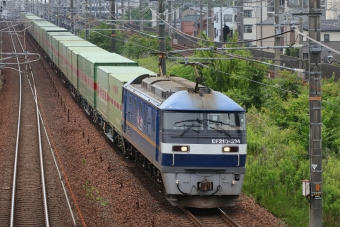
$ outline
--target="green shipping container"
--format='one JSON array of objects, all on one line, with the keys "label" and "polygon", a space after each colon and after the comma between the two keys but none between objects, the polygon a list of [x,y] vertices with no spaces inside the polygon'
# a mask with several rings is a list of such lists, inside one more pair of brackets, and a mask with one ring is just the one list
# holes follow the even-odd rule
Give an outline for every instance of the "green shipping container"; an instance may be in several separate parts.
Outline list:
[{"label": "green shipping container", "polygon": [[69,32],[47,32],[46,37],[47,35],[46,41],[47,39],[46,46],[47,50],[46,52],[52,61],[53,56],[52,53],[52,37],[55,36],[75,36],[75,35]]},{"label": "green shipping container", "polygon": [[66,66],[67,70],[67,75],[71,75],[71,82],[74,87],[78,90],[78,55],[81,53],[109,53],[109,52],[101,48],[96,46],[94,47],[81,47],[69,46],[67,49],[67,58],[68,60],[71,59],[71,64],[69,64]]},{"label": "green shipping container", "polygon": [[97,110],[102,117],[109,122],[110,125],[114,127],[120,134],[122,129],[121,126],[122,112],[122,108],[123,88],[124,84],[136,78],[141,75],[149,74],[151,76],[157,76],[157,74],[149,70],[142,67],[137,66],[129,66],[125,67],[117,66],[100,66],[97,70],[97,85],[98,83],[97,92]]},{"label": "green shipping container", "polygon": [[88,56],[82,53],[78,57],[78,78],[79,92],[95,110],[96,108],[96,99],[97,77],[97,67],[102,66],[138,66],[138,63],[114,53],[107,54],[103,57],[93,56]]},{"label": "green shipping container", "polygon": [[[31,22],[36,21],[46,21],[46,20],[35,15],[30,13],[25,13],[27,14],[23,14],[21,18],[22,18],[24,27],[27,29],[28,29],[29,32],[33,31],[33,23]],[[32,35],[34,34],[32,33],[31,33]]]},{"label": "green shipping container", "polygon": [[71,58],[67,58],[67,48],[70,47],[96,47],[96,45],[84,40],[79,41],[77,40],[61,40],[63,41],[59,41],[59,54],[58,67],[67,77],[70,82],[71,80],[71,75],[67,74],[67,66],[71,64]]},{"label": "green shipping container", "polygon": [[35,38],[37,34],[37,32],[35,32],[35,29],[37,25],[37,23],[41,24],[42,23],[46,24],[46,20],[36,21],[38,20],[32,20],[34,21],[27,22],[27,28],[30,34]]},{"label": "green shipping container", "polygon": [[52,53],[52,58],[51,58],[54,64],[58,66],[59,54],[59,41],[69,40],[84,41],[84,40],[79,37],[75,36],[54,36],[52,37],[51,38],[52,44],[52,48],[51,55]]},{"label": "green shipping container", "polygon": [[33,29],[31,34],[33,34],[34,39],[38,42],[40,42],[40,38],[41,36],[40,31],[41,27],[55,27],[55,25],[47,21],[33,21]]},{"label": "green shipping container", "polygon": [[39,42],[43,49],[47,54],[48,51],[48,37],[47,33],[50,32],[69,32],[64,28],[62,28],[55,26],[53,27],[41,27],[40,30],[40,38]]}]

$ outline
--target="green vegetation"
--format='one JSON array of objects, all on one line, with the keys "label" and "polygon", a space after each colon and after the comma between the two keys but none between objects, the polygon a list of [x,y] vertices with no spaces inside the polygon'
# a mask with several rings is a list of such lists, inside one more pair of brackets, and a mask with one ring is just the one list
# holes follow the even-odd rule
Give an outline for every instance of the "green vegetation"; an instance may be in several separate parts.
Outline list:
[{"label": "green vegetation", "polygon": [[104,199],[100,197],[95,197],[99,194],[98,190],[93,187],[89,181],[86,181],[84,185],[83,186],[83,191],[84,189],[86,199],[91,200],[99,201],[101,206],[105,206],[110,204],[109,201]]},{"label": "green vegetation", "polygon": [[[159,40],[145,35],[134,35],[132,36],[127,33],[124,33],[120,31],[116,31],[116,41],[117,53],[131,59],[138,59],[148,57],[150,52],[158,51],[159,47]],[[112,49],[111,45],[112,41],[111,36],[111,31],[105,29],[110,29],[111,27],[110,25],[103,23],[99,23],[101,24],[94,29],[102,29],[104,30],[100,30],[92,31],[89,34],[88,41],[95,44],[100,47],[110,52]],[[166,51],[171,50],[170,42],[170,38],[168,36],[166,39]],[[80,32],[80,37],[85,38],[85,35],[84,31]]]},{"label": "green vegetation", "polygon": [[[302,195],[302,180],[309,179],[309,158],[308,154],[309,140],[309,118],[308,87],[294,74],[283,70],[278,77],[274,79],[266,78],[267,67],[262,64],[246,61],[236,57],[230,60],[204,60],[209,63],[208,68],[199,68],[201,79],[200,83],[224,93],[236,101],[247,110],[247,140],[248,146],[247,169],[243,191],[254,198],[260,204],[282,219],[290,226],[302,227],[309,225],[309,203]],[[340,129],[340,99],[339,94],[340,82],[334,81],[334,75],[332,79],[322,79],[322,118],[323,182],[322,186],[323,196],[323,226],[327,227],[340,226],[340,139],[339,135]],[[154,71],[158,72],[158,62],[157,57],[151,57],[140,59],[148,48],[156,49],[157,41],[153,47],[153,40],[144,41],[140,38],[130,37],[128,43],[118,48],[120,52],[131,58],[138,59],[140,65]],[[174,61],[167,60],[167,74],[175,74],[196,81],[193,67],[179,64]],[[226,51],[224,56],[211,51],[204,51],[195,53],[195,57],[214,58],[220,57],[227,58],[231,54],[241,56],[251,56],[249,52],[244,50]],[[139,46],[147,46],[143,51],[133,49],[142,48]],[[238,40],[234,36],[234,41]]]},{"label": "green vegetation", "polygon": [[299,57],[299,48],[286,48],[285,51],[285,55],[291,56],[294,57]]},{"label": "green vegetation", "polygon": [[[143,14],[144,20],[152,20],[152,12],[150,10],[146,10],[142,11],[142,15],[141,13],[140,15],[139,8],[131,8],[131,20],[140,20],[140,18]],[[127,20],[129,19],[128,10],[125,10],[124,18],[123,19]],[[144,22],[144,26],[147,27],[151,27],[152,22]],[[139,25],[139,22],[133,22],[134,24]],[[142,8],[146,9],[145,7]]]},{"label": "green vegetation", "polygon": [[93,200],[94,200],[96,195],[98,194],[98,190],[97,190],[92,186],[91,185],[89,181],[85,181],[87,182],[83,185],[83,189],[85,192],[86,199]]}]

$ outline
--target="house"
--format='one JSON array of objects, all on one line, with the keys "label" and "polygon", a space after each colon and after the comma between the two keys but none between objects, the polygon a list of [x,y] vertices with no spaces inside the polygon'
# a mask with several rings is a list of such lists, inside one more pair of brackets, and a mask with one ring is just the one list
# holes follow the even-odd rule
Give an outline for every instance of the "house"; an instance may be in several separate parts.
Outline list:
[{"label": "house", "polygon": [[[293,22],[289,20],[281,20],[282,22],[278,28],[275,26],[275,22],[274,17],[271,17],[261,23],[257,23],[256,26],[256,46],[261,47],[270,46],[274,46],[275,37],[272,37],[277,33],[275,32],[282,33],[292,30],[292,26],[298,27],[298,22]],[[298,33],[296,32],[289,32],[282,35],[281,34],[280,45],[282,46],[291,44],[299,42],[298,41]],[[275,50],[273,49],[266,49],[265,51],[271,52],[275,52]],[[281,50],[281,54],[283,54],[285,50]],[[278,31],[274,30],[278,29]],[[269,38],[266,37],[271,37]]]},{"label": "house", "polygon": [[[269,7],[267,5],[272,3],[275,1],[268,1],[268,4],[266,0],[259,1],[251,0],[244,0],[243,9],[243,40],[245,41],[249,41],[256,40],[257,38],[257,33],[261,32],[262,31],[257,31],[257,27],[256,24],[268,18],[268,9]],[[248,42],[244,45],[250,47],[256,45],[256,42]]]},{"label": "house", "polygon": [[196,34],[197,34],[197,27],[193,24],[199,19],[199,15],[186,15],[182,20],[181,22],[182,32],[188,35],[193,36]]},{"label": "house", "polygon": [[223,29],[224,25],[228,26],[230,30],[230,34],[231,36],[236,29],[237,29],[237,25],[235,19],[236,11],[234,8],[230,7],[215,7],[213,8],[214,22],[214,41],[217,42],[223,42]]},{"label": "house", "polygon": [[[243,13],[239,13],[241,8],[237,5],[237,1],[234,1],[233,6],[223,7],[213,7],[214,15],[214,26],[215,36],[214,41],[220,42],[223,41],[222,37],[222,33],[224,24],[230,27],[230,36],[236,31],[240,31],[239,27],[241,24],[241,20],[243,20],[243,39],[246,41],[256,40],[257,35],[256,24],[262,20],[267,20],[267,7],[262,7],[261,11],[260,9],[263,4],[263,6],[267,5],[266,1],[262,0],[262,4],[261,6],[261,1],[249,0],[244,0],[243,9]],[[256,45],[256,42],[249,42],[245,45],[250,46]],[[263,13],[261,17],[261,12]],[[241,35],[239,32],[239,36]]]},{"label": "house", "polygon": [[[321,32],[321,43],[331,48],[340,52],[340,21],[338,20],[328,20],[324,18],[322,18],[320,22]],[[337,55],[337,53],[333,53],[328,51],[330,50],[322,46],[321,49],[321,58],[324,59],[330,54],[335,55]],[[303,48],[303,57],[304,59],[308,59],[309,55],[309,49],[307,48]],[[307,21],[304,21],[303,26],[303,33],[308,35],[308,25]],[[307,38],[303,38],[303,44],[308,46],[308,42]]]}]

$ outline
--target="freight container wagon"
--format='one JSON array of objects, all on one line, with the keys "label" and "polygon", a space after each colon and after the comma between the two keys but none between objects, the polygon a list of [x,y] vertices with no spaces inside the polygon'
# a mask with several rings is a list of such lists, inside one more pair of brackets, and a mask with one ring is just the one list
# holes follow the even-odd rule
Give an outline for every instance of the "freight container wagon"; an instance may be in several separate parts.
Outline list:
[{"label": "freight container wagon", "polygon": [[99,66],[97,70],[97,82],[98,86],[97,91],[97,112],[98,116],[94,118],[97,119],[96,122],[101,122],[105,123],[106,128],[105,132],[110,139],[114,140],[112,131],[114,130],[121,134],[122,128],[121,129],[122,110],[123,88],[124,84],[142,75],[153,76],[158,76],[154,72],[139,66],[129,66],[125,67],[117,66]]},{"label": "freight container wagon", "polygon": [[78,76],[79,92],[84,99],[83,102],[84,108],[87,112],[87,113],[92,115],[93,109],[97,108],[96,107],[96,100],[97,72],[97,67],[102,66],[138,66],[138,63],[114,53],[107,54],[101,57],[88,55],[85,53],[81,53],[78,57]]},{"label": "freight container wagon", "polygon": [[61,41],[68,40],[85,41],[79,37],[75,36],[52,36],[51,39],[51,44],[52,52],[51,50],[52,57],[50,57],[52,61],[56,66],[58,65],[59,51],[59,42]]},{"label": "freight container wagon", "polygon": [[27,28],[27,30],[33,37],[33,21],[46,21],[46,20],[32,14],[24,14],[23,16],[22,14],[23,25],[26,30]]},{"label": "freight container wagon", "polygon": [[73,36],[75,35],[69,32],[47,32],[46,35],[46,49],[45,51],[49,58],[52,59],[53,55],[52,54],[52,37],[55,36]]},{"label": "freight container wagon", "polygon": [[68,33],[68,31],[66,29],[55,26],[50,26],[52,27],[40,27],[39,30],[39,36],[40,38],[39,43],[42,47],[45,52],[50,48],[50,44],[48,40],[48,36],[47,33],[50,32],[61,32]]},{"label": "freight container wagon", "polygon": [[41,45],[40,40],[39,28],[42,27],[55,27],[55,25],[47,21],[33,21],[33,25],[31,30],[30,28],[29,31],[36,41],[38,43]]},{"label": "freight container wagon", "polygon": [[101,48],[96,46],[94,47],[82,47],[72,46],[68,46],[67,51],[67,60],[72,62],[66,66],[67,70],[67,74],[71,79],[70,81],[72,85],[72,93],[75,94],[78,89],[78,55],[81,53],[109,53],[109,52]]},{"label": "freight container wagon", "polygon": [[71,75],[69,74],[67,74],[67,65],[70,65],[71,63],[71,59],[69,58],[67,58],[67,48],[70,47],[96,47],[96,45],[84,40],[79,41],[77,40],[61,40],[63,41],[59,41],[58,62],[58,67],[64,75],[66,75],[67,78],[70,82],[71,80]]}]

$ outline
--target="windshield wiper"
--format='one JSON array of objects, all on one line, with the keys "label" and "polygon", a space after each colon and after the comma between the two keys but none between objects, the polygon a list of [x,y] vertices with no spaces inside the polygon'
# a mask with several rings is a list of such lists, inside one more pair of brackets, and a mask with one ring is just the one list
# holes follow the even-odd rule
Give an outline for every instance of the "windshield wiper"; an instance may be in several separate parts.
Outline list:
[{"label": "windshield wiper", "polygon": [[225,134],[227,136],[231,137],[231,135],[223,128],[217,123],[220,123],[222,125],[230,125],[225,123],[221,121],[208,120],[210,121],[208,122],[212,122],[217,124],[216,125],[217,128],[209,126],[210,128],[218,131]]},{"label": "windshield wiper", "polygon": [[[194,122],[196,122],[200,124],[202,124],[202,121],[201,120],[197,118],[198,119],[194,119],[179,121],[174,123],[174,126],[177,127],[183,127],[181,126],[188,127],[179,135],[182,136],[186,133],[191,129],[197,133],[199,133],[199,131],[191,128],[196,127],[202,127],[199,125],[194,125]],[[192,122],[192,125],[188,125],[182,124],[183,125],[179,125],[177,124],[182,123],[185,122]]]},{"label": "windshield wiper", "polygon": [[183,131],[180,135],[181,136],[182,136],[191,129],[197,133],[198,133],[200,132],[194,129],[191,128],[194,127],[199,127],[201,126],[193,125],[194,124],[191,125]]}]

